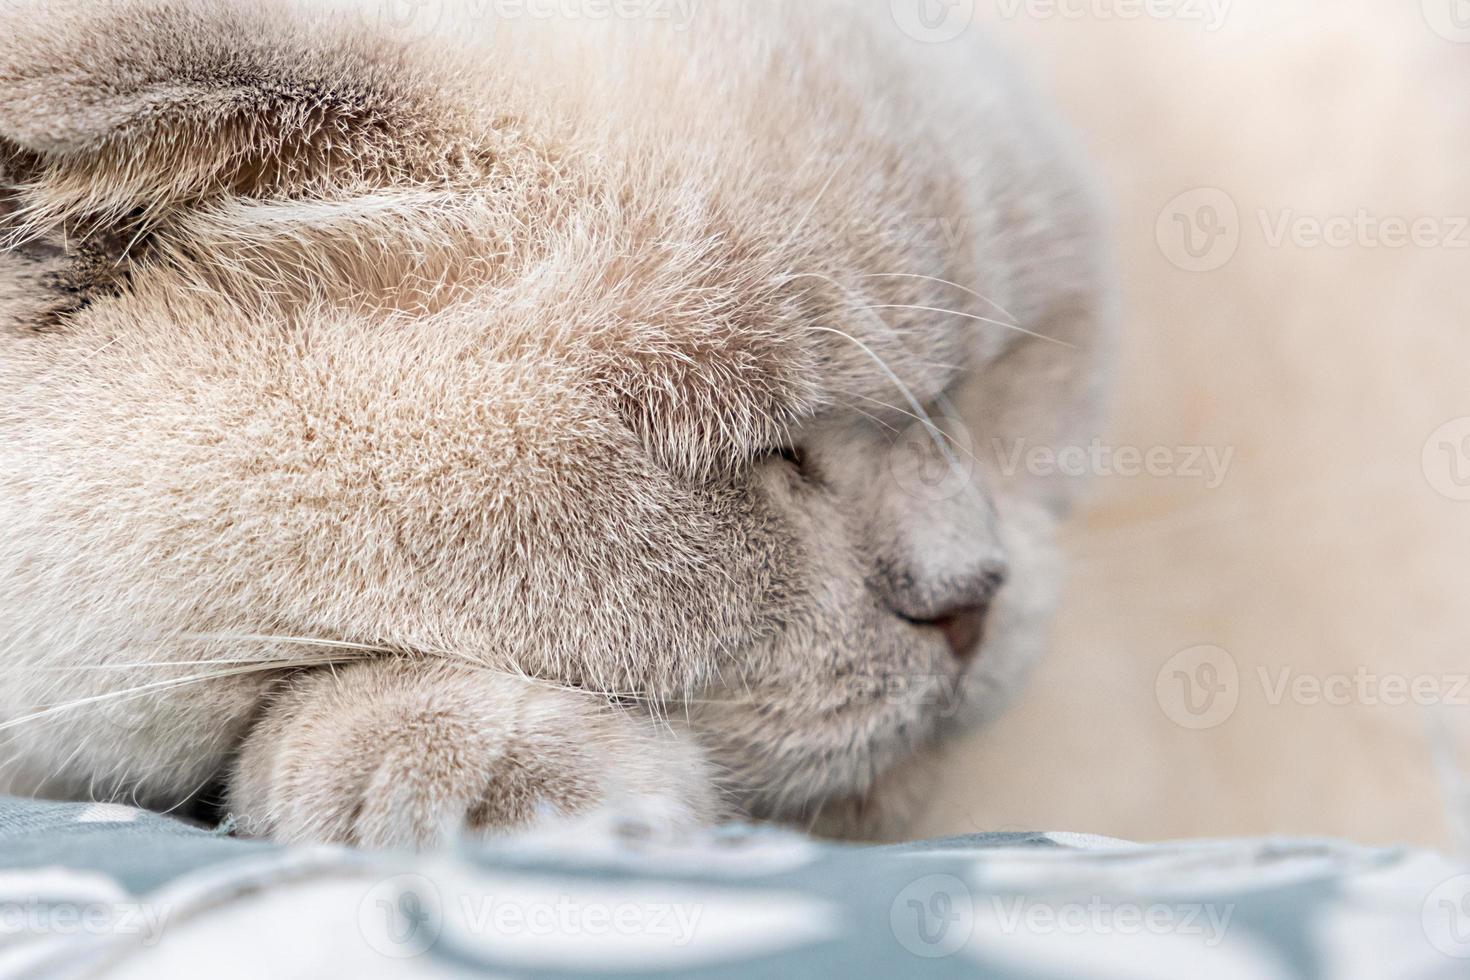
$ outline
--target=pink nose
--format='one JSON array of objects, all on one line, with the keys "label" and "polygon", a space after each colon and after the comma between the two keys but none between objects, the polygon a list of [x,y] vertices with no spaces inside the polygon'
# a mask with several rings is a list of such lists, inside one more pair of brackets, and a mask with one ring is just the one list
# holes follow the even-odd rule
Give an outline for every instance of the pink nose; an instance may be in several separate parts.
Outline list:
[{"label": "pink nose", "polygon": [[989,603],[958,608],[946,612],[925,624],[942,631],[954,656],[962,662],[970,660],[976,653],[984,636]]}]

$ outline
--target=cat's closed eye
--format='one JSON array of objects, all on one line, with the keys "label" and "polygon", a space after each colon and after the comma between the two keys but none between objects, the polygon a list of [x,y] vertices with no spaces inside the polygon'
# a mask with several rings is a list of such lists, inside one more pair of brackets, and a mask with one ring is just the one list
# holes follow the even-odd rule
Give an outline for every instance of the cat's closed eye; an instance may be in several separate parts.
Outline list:
[{"label": "cat's closed eye", "polygon": [[805,474],[807,467],[807,459],[805,451],[793,446],[788,446],[770,449],[763,454],[763,458],[770,460],[777,460],[787,464],[801,473]]}]

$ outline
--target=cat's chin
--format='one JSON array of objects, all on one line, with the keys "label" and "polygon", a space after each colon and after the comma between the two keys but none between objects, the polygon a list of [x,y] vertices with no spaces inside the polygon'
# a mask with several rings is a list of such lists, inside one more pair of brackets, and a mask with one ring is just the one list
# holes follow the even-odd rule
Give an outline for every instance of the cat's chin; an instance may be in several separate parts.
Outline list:
[{"label": "cat's chin", "polygon": [[867,793],[828,800],[814,809],[814,815],[805,825],[817,836],[839,840],[879,843],[899,842],[908,838],[910,830],[939,781],[940,769],[938,748],[926,748],[916,752],[880,776]]}]

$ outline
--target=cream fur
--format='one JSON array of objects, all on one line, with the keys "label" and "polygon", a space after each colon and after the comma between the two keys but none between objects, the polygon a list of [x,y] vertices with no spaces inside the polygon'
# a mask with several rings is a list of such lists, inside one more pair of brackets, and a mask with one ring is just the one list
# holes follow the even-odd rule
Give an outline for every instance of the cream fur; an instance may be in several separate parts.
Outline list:
[{"label": "cream fur", "polygon": [[[465,822],[480,830],[522,825],[546,807],[637,806],[680,822],[743,814],[868,835],[902,826],[939,741],[1002,706],[1041,647],[1055,592],[1051,540],[1073,481],[1009,476],[912,427],[916,410],[958,416],[973,447],[1022,438],[1055,445],[1090,438],[1109,340],[1108,272],[1091,202],[1065,147],[996,56],[976,44],[925,46],[899,33],[884,4],[710,3],[686,32],[657,23],[507,22],[494,31],[464,8],[427,41],[255,3],[112,2],[8,16],[0,62],[0,123],[13,250],[0,256],[1,600],[5,782],[12,790],[179,805],[224,773],[231,810],[251,833],[382,846],[431,844]],[[990,602],[989,638],[970,667],[928,622],[954,606]],[[796,447],[801,468],[773,453]]]}]

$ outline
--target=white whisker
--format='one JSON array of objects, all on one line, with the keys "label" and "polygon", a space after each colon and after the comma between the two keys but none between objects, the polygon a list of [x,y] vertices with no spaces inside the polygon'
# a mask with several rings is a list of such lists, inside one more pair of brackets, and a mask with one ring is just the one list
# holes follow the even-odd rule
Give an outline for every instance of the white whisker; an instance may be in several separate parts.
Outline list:
[{"label": "white whisker", "polygon": [[320,638],[265,634],[199,633],[185,633],[181,638],[192,641],[213,641],[255,643],[277,643],[306,646],[315,646],[334,649],[353,650],[372,653],[391,654],[399,651],[381,646],[338,640]]},{"label": "white whisker", "polygon": [[[889,410],[920,422],[927,424],[927,420],[911,413],[898,406],[892,405],[870,397],[857,392],[849,392],[851,394]],[[957,450],[961,452],[970,459],[978,463],[978,459],[973,454],[950,435],[939,428],[938,432]],[[873,417],[869,413],[861,412],[871,418]],[[896,428],[887,426],[897,432]],[[854,407],[854,411],[860,411]]]},{"label": "white whisker", "polygon": [[932,276],[913,273],[874,273],[865,275],[861,278],[905,278],[932,282],[957,289],[987,304],[996,310],[1010,321],[1012,325],[1019,325],[1019,319],[995,301],[984,295],[970,288],[948,280]]},{"label": "white whisker", "polygon": [[864,352],[894,384],[909,403],[918,419],[925,427],[927,433],[950,467],[953,473],[968,485],[959,462],[941,437],[948,438],[937,426],[912,391],[889,365],[866,344],[847,333],[830,327],[810,326],[812,331],[829,333],[847,340]]},{"label": "white whisker", "polygon": [[881,304],[864,308],[872,310],[886,310],[893,309],[917,311],[956,316],[1010,330],[1045,342],[1072,349],[1077,349],[1076,345],[1025,328],[1018,325],[960,311],[919,305],[901,304]]},{"label": "white whisker", "polygon": [[[143,697],[151,693],[189,684],[280,669],[278,664],[268,662],[181,678],[172,678],[118,691],[107,692],[48,707],[0,724],[0,731],[6,731],[26,723],[54,716],[85,706],[113,701],[124,701]],[[324,660],[311,666],[318,666],[328,661]]]},{"label": "white whisker", "polygon": [[827,179],[813,200],[809,208],[788,236],[788,241],[794,243],[814,213],[823,198],[840,172],[840,166]]}]

